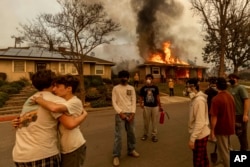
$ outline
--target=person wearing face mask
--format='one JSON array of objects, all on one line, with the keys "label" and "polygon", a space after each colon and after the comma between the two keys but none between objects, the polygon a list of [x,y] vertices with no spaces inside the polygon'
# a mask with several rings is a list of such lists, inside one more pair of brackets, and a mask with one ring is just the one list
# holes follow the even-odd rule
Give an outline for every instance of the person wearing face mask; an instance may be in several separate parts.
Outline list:
[{"label": "person wearing face mask", "polygon": [[[217,95],[218,93],[216,86],[216,79],[218,78],[214,77],[211,77],[209,80],[209,86],[204,92],[207,96],[208,111],[210,111],[211,106],[211,104],[213,97]],[[209,121],[210,119],[210,112],[209,113]]]},{"label": "person wearing face mask", "polygon": [[240,85],[238,82],[239,78],[240,79],[238,75],[234,74],[231,74],[228,76],[229,80],[230,85],[231,83],[231,87],[230,91],[232,95],[234,98],[236,106],[236,121],[235,126],[236,134],[239,140],[240,144],[240,150],[243,151],[247,151],[248,149],[247,130],[247,126],[249,118],[248,114],[249,112],[249,104],[250,106],[249,96],[247,91],[244,86]]},{"label": "person wearing face mask", "polygon": [[139,157],[139,154],[135,149],[136,140],[135,135],[135,129],[134,120],[136,109],[136,95],[134,87],[128,84],[129,75],[128,71],[123,70],[118,73],[118,78],[119,76],[121,83],[113,87],[112,94],[112,104],[116,112],[115,119],[115,135],[113,153],[113,165],[118,167],[120,163],[119,159],[121,155],[122,141],[122,128],[126,127],[125,128],[127,135],[127,147],[128,155],[134,157]]},{"label": "person wearing face mask", "polygon": [[201,91],[199,91],[198,79],[194,78],[190,78],[186,83],[189,92],[189,96],[191,100],[190,104],[190,108],[188,126],[188,130],[190,134],[190,138],[188,144],[193,153],[193,166],[196,167],[209,167],[209,161],[207,153],[207,145],[208,137],[210,133],[209,123],[208,112],[207,99],[207,95],[205,94]]},{"label": "person wearing face mask", "polygon": [[141,140],[146,141],[148,137],[150,121],[152,124],[152,134],[151,132],[152,137],[153,138],[151,138],[153,142],[157,142],[158,141],[157,134],[157,127],[159,110],[161,113],[163,110],[160,102],[159,91],[158,87],[152,83],[153,77],[153,75],[151,74],[147,74],[145,78],[146,80],[146,85],[141,88],[140,91],[140,105],[143,110],[144,126],[144,132],[142,137]]}]

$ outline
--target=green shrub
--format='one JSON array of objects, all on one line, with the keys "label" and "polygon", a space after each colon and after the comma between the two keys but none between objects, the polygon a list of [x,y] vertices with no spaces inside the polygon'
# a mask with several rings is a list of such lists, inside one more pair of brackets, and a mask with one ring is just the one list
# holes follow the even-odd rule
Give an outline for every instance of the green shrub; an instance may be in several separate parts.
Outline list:
[{"label": "green shrub", "polygon": [[104,85],[100,85],[96,87],[96,88],[100,94],[104,95],[104,97],[107,92],[107,87]]},{"label": "green shrub", "polygon": [[103,107],[112,106],[112,105],[111,101],[107,101],[104,99],[100,99],[90,102],[91,106],[91,107],[96,108]]},{"label": "green shrub", "polygon": [[9,98],[9,95],[8,94],[4,92],[0,92],[0,107],[2,107]]},{"label": "green shrub", "polygon": [[112,80],[108,78],[104,78],[102,79],[105,84],[112,84]]},{"label": "green shrub", "polygon": [[22,84],[18,83],[20,82],[15,81],[13,82],[12,82],[8,85],[15,88],[19,91],[23,88]]},{"label": "green shrub", "polygon": [[0,87],[3,85],[7,84],[8,82],[5,81],[0,79]]},{"label": "green shrub", "polygon": [[3,92],[10,94],[14,94],[19,93],[19,92],[18,88],[14,87],[13,87],[10,85],[4,85],[0,87],[0,91]]},{"label": "green shrub", "polygon": [[21,84],[24,86],[26,86],[30,84],[30,82],[28,78],[22,77],[17,81],[19,82],[23,82]]},{"label": "green shrub", "polygon": [[86,96],[85,97],[86,101],[91,101],[96,100],[102,97],[102,93],[101,95],[97,89],[92,87],[93,88],[89,88],[86,92]]},{"label": "green shrub", "polygon": [[6,81],[7,78],[7,74],[6,73],[0,72],[0,80]]}]

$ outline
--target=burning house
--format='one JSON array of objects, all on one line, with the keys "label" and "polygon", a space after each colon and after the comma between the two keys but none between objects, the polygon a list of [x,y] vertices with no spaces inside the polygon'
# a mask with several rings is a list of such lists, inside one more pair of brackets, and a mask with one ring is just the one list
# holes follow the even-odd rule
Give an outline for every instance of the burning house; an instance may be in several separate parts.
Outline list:
[{"label": "burning house", "polygon": [[[153,73],[156,82],[164,81],[171,78],[177,81],[182,81],[192,77],[196,77],[201,79],[205,77],[206,67],[198,66],[191,64],[182,61],[180,57],[187,57],[193,53],[189,52],[200,42],[196,42],[193,36],[187,36],[190,32],[194,32],[193,27],[182,26],[182,24],[177,24],[184,22],[185,8],[180,1],[172,0],[151,0],[143,1],[133,0],[133,8],[137,14],[137,23],[136,32],[138,36],[137,47],[138,45],[139,55],[146,61],[138,67],[137,72],[139,72],[141,79],[144,79],[146,74]],[[172,41],[170,42],[163,42],[165,41]],[[194,34],[197,34],[196,30]]]},{"label": "burning house", "polygon": [[141,79],[143,80],[147,74],[153,74],[155,82],[166,82],[166,80],[170,79],[170,78],[180,82],[185,80],[188,78],[196,77],[197,78],[203,79],[205,76],[205,74],[207,67],[200,66],[188,64],[188,63],[181,60],[177,57],[173,55],[172,55],[170,47],[171,43],[169,42],[164,42],[163,44],[163,48],[162,50],[158,50],[152,53],[150,53],[148,57],[143,64],[139,65],[137,70],[138,70]]}]

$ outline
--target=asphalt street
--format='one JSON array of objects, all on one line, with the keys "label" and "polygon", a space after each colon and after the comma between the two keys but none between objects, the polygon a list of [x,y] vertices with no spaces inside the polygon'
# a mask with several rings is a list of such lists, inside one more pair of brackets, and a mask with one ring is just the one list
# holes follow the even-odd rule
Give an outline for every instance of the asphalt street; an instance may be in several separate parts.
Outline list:
[{"label": "asphalt street", "polygon": [[[126,147],[126,135],[124,129],[122,155],[120,161],[120,167],[166,167],[164,166],[173,167],[192,167],[192,152],[188,147],[189,133],[188,135],[187,127],[189,103],[187,100],[178,101],[173,98],[171,99],[162,99],[164,109],[168,112],[170,119],[165,119],[164,124],[158,124],[158,136],[159,140],[156,144],[150,140],[144,141],[140,140],[143,130],[142,110],[138,107],[135,119],[136,123],[136,134],[137,142],[136,149],[140,154],[140,158],[135,158],[127,156]],[[84,167],[112,167],[112,153],[114,137],[114,117],[115,111],[111,108],[107,108],[101,110],[95,111],[95,109],[90,112],[85,122],[81,124],[81,129],[87,141],[87,154]],[[15,139],[15,131],[11,126],[10,122],[0,122],[0,167],[14,167],[11,154]],[[238,142],[234,136],[232,138],[232,146],[237,149],[239,147]],[[213,144],[208,143],[208,153],[212,153]],[[219,163],[218,167],[222,167]]]}]

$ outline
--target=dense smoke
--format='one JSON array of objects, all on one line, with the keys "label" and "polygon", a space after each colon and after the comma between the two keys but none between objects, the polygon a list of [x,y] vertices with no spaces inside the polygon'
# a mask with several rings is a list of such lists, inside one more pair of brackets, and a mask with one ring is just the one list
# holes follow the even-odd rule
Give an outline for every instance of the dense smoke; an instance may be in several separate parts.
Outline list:
[{"label": "dense smoke", "polygon": [[[102,1],[109,16],[115,21],[121,24],[121,31],[113,33],[113,37],[116,39],[109,45],[98,47],[98,51],[95,51],[97,56],[99,56],[108,60],[112,60],[117,63],[122,62],[125,60],[134,60],[132,59],[141,60],[147,60],[150,53],[158,49],[162,49],[163,42],[167,41],[171,41],[171,51],[172,55],[179,58],[184,61],[188,59],[193,60],[196,56],[198,63],[201,59],[201,54],[204,43],[201,37],[201,28],[198,22],[197,18],[193,17],[190,10],[191,6],[189,1],[181,0],[121,0],[117,1],[111,0]],[[100,0],[93,0],[89,2],[100,2]]]},{"label": "dense smoke", "polygon": [[[183,14],[184,6],[180,3],[174,0],[131,0],[131,3],[135,12],[137,13],[137,17],[138,23],[136,31],[138,35],[138,44],[137,42],[139,48],[140,56],[146,58],[150,53],[154,52],[158,49],[161,49],[162,45],[161,44],[165,41],[169,41],[174,44],[175,35],[174,37],[171,33],[171,25],[174,25],[176,20],[180,19]],[[177,51],[179,48],[172,48]]]}]

